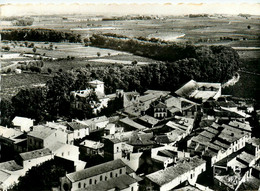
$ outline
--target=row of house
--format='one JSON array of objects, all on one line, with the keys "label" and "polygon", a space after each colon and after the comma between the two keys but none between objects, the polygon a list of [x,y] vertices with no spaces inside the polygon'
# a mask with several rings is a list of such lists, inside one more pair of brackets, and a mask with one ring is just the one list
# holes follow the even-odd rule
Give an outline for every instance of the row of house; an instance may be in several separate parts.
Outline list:
[{"label": "row of house", "polygon": [[[15,129],[0,127],[0,149],[12,148],[18,157],[5,163],[0,163],[1,183],[2,189],[6,190],[32,167],[53,159],[69,163],[72,167],[70,172],[60,179],[60,185],[57,190],[74,190],[78,191],[89,190],[127,190],[131,191],[144,190],[180,190],[184,189],[197,190],[226,189],[237,190],[249,187],[253,181],[259,182],[259,139],[253,138],[252,128],[246,119],[250,117],[250,107],[246,104],[239,103],[231,97],[221,95],[221,83],[205,83],[192,80],[176,91],[174,95],[167,91],[153,90],[147,90],[142,96],[137,92],[126,92],[118,89],[115,94],[105,95],[104,83],[98,80],[89,82],[89,87],[85,90],[78,90],[70,92],[73,98],[71,103],[73,107],[80,109],[91,92],[95,92],[100,101],[91,104],[94,113],[107,106],[108,101],[117,98],[122,99],[123,108],[112,117],[101,116],[90,119],[55,122],[48,122],[42,125],[34,125],[32,120],[18,117],[13,121]],[[212,172],[214,185],[205,184],[200,177],[212,177],[204,175]],[[237,181],[229,187],[231,180]],[[237,176],[230,177],[230,171]],[[15,171],[9,171],[11,165]],[[257,185],[253,185],[254,190]]]}]

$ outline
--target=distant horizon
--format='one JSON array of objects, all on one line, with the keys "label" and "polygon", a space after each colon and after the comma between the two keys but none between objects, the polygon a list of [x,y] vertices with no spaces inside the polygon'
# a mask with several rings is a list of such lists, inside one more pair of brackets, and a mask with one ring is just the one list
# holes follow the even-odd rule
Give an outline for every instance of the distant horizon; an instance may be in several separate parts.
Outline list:
[{"label": "distant horizon", "polygon": [[195,0],[171,1],[163,0],[159,1],[157,0],[148,1],[151,3],[144,3],[149,0],[143,0],[136,2],[137,0],[128,1],[124,0],[119,1],[111,0],[106,1],[106,3],[102,3],[103,0],[99,0],[94,3],[90,0],[86,1],[81,0],[81,1],[70,0],[65,2],[60,0],[61,1],[55,1],[55,3],[47,3],[51,0],[45,0],[45,3],[38,3],[42,1],[42,0],[33,1],[33,4],[30,0],[26,1],[21,1],[18,3],[9,3],[12,2],[17,2],[17,0],[11,0],[6,3],[2,3],[0,8],[1,16],[17,16],[40,15],[49,15],[74,14],[89,15],[93,14],[122,15],[133,14],[152,15],[175,15],[198,14],[222,14],[237,15],[241,13],[243,14],[260,15],[260,3],[258,3],[254,0],[249,1],[245,3],[243,0],[238,0],[235,2],[232,0],[225,1],[225,2],[216,3],[216,0],[210,0],[205,3],[206,0]]}]

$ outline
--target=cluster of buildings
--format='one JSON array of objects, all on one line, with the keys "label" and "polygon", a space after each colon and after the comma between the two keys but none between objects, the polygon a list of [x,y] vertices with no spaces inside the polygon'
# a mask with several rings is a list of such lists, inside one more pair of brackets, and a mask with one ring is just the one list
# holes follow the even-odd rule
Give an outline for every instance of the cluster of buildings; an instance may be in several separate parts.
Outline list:
[{"label": "cluster of buildings", "polygon": [[[108,101],[118,98],[122,99],[122,109],[118,110],[112,117],[103,116],[82,120],[49,122],[39,125],[35,125],[32,119],[17,116],[13,120],[13,128],[0,127],[0,161],[5,161],[0,163],[0,190],[7,190],[17,183],[20,176],[24,176],[28,170],[49,160],[59,160],[62,164],[71,165],[70,171],[60,178],[60,186],[54,189],[63,191],[112,190],[136,191],[149,190],[254,190],[260,189],[260,139],[253,135],[253,128],[248,121],[251,116],[252,106],[245,101],[221,94],[221,83],[203,83],[192,80],[173,93],[167,91],[153,90],[148,90],[142,95],[137,92],[126,92],[118,89],[115,94],[105,95],[104,83],[98,80],[88,82],[91,88],[70,92],[74,99],[71,104],[76,108],[81,109],[84,101],[91,92],[95,92],[100,101],[91,103],[94,114],[108,105]],[[11,154],[7,156],[6,151]]]}]

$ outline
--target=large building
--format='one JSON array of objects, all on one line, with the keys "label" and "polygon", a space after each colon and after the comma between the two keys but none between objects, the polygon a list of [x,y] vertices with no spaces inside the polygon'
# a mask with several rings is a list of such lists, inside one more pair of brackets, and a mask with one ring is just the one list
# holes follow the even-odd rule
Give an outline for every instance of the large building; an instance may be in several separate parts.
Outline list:
[{"label": "large building", "polygon": [[[138,181],[136,180],[128,174],[129,172],[129,167],[125,164],[119,159],[117,160],[111,161],[82,170],[67,174],[66,175],[65,177],[61,178],[61,190],[64,191],[70,190],[73,191],[81,189],[86,190],[92,190],[92,187],[93,188],[97,189],[102,187],[100,186],[106,184],[108,189],[110,187],[109,186],[116,188],[116,184],[112,182],[116,182],[123,181],[122,184],[124,183],[125,188],[130,188],[130,190],[137,191],[138,187],[137,183]],[[130,174],[133,172],[130,169],[131,173]],[[105,189],[100,189],[103,190]]]},{"label": "large building", "polygon": [[188,82],[175,92],[178,95],[182,97],[197,99],[201,99],[204,102],[208,100],[209,98],[218,99],[221,95],[221,83],[215,83],[201,82],[197,82],[193,80],[191,80]]}]

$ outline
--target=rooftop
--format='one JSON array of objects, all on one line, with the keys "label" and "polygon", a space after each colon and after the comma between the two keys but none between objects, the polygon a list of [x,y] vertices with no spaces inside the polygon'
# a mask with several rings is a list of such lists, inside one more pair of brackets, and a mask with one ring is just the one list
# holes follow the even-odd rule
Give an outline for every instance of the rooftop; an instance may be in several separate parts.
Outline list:
[{"label": "rooftop", "polygon": [[123,163],[121,159],[116,159],[118,160],[111,161],[85,169],[71,173],[70,173],[66,175],[70,180],[72,182],[76,182],[85,179],[101,174],[112,171],[113,170],[118,169],[124,167],[126,167],[126,164]]},{"label": "rooftop", "polygon": [[0,163],[0,169],[5,170],[11,171],[15,171],[23,169],[23,167],[19,165],[13,160],[9,161]]},{"label": "rooftop", "polygon": [[83,120],[82,123],[88,126],[89,126],[96,123],[105,122],[107,121],[108,123],[108,118],[105,116],[100,116],[102,117],[97,117],[86,120]]},{"label": "rooftop", "polygon": [[23,160],[27,160],[39,158],[45,156],[51,155],[52,153],[50,149],[46,148],[42,149],[40,149],[32,151],[21,153],[19,154]]},{"label": "rooftop", "polygon": [[84,140],[84,141],[80,143],[80,145],[90,148],[95,149],[99,149],[104,147],[104,144],[102,143],[90,140]]},{"label": "rooftop", "polygon": [[137,123],[131,119],[127,117],[125,118],[118,120],[122,123],[137,129],[141,130],[146,128],[146,127],[138,123]]},{"label": "rooftop", "polygon": [[14,139],[17,137],[20,137],[18,136],[23,135],[23,132],[20,131],[12,128],[8,128],[6,127],[0,126],[0,136],[7,138]]},{"label": "rooftop", "polygon": [[94,80],[87,83],[92,84],[103,84],[105,83],[99,80]]},{"label": "rooftop", "polygon": [[34,130],[28,133],[29,136],[35,137],[41,139],[45,139],[57,131],[55,130],[54,130],[48,127],[43,128],[45,127],[41,128],[43,129],[36,130],[37,129],[35,128],[34,128],[35,130]]},{"label": "rooftop", "polygon": [[2,170],[0,170],[0,185],[5,181],[11,176],[11,174]]},{"label": "rooftop", "polygon": [[75,191],[104,191],[116,189],[123,190],[127,188],[131,185],[137,182],[137,180],[126,174],[125,174],[118,177],[110,179],[106,181],[102,181],[97,184],[89,186],[88,186],[85,188],[79,189]]},{"label": "rooftop", "polygon": [[12,121],[15,126],[20,124],[24,124],[29,122],[30,124],[33,120],[32,119],[24,117],[16,116]]},{"label": "rooftop", "polygon": [[245,152],[243,152],[237,156],[237,159],[239,159],[245,162],[245,163],[249,163],[248,164],[255,159],[255,156]]},{"label": "rooftop", "polygon": [[154,90],[148,90],[144,92],[145,96],[147,94],[160,94],[167,95],[171,93],[170,91]]},{"label": "rooftop", "polygon": [[189,162],[185,161],[186,162],[180,162],[175,165],[176,166],[171,166],[165,169],[157,171],[153,173],[146,175],[146,177],[156,184],[161,186],[170,182],[179,176],[184,174],[194,169],[204,163],[206,163],[205,161],[196,157],[192,158],[191,158]]},{"label": "rooftop", "polygon": [[138,119],[142,121],[143,121],[152,125],[156,125],[159,121],[159,120],[155,118],[148,115],[143,115],[145,116],[142,116]]}]

